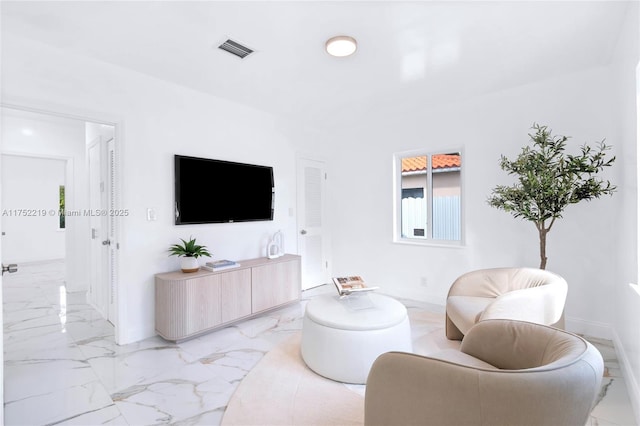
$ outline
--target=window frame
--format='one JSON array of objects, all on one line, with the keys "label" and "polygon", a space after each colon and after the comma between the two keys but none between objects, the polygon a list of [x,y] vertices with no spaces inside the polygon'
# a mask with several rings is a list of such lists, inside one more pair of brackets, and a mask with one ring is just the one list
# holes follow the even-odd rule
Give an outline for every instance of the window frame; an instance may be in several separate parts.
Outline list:
[{"label": "window frame", "polygon": [[[393,243],[424,246],[465,247],[465,205],[466,193],[465,189],[466,163],[465,151],[463,146],[455,146],[444,149],[420,149],[393,153]],[[431,156],[455,152],[459,153],[461,161],[460,172],[460,240],[453,240],[433,239],[432,221],[433,215],[433,177]],[[425,238],[402,237],[402,158],[427,156],[427,183],[426,190],[427,226]]]}]

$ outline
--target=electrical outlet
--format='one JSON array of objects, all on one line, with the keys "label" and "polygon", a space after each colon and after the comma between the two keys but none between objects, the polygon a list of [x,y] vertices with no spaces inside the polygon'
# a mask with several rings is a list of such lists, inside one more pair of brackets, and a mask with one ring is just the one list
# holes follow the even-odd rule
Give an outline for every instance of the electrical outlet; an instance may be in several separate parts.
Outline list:
[{"label": "electrical outlet", "polygon": [[428,282],[427,277],[423,277],[425,276],[421,277],[420,278],[420,286],[423,287],[428,287]]}]

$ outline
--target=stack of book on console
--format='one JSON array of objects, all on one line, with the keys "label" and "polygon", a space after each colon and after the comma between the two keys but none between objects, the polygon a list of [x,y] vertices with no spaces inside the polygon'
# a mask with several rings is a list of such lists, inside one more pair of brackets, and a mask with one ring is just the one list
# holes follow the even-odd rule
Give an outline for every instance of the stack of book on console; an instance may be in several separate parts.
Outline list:
[{"label": "stack of book on console", "polygon": [[376,289],[379,287],[370,287],[366,285],[363,279],[359,276],[350,276],[348,277],[336,277],[332,278],[338,292],[341,297],[349,295],[353,293],[357,293],[371,291]]},{"label": "stack of book on console", "polygon": [[240,266],[240,263],[234,261],[228,260],[219,260],[213,261],[206,262],[203,268],[212,271],[216,271],[225,269],[234,268]]}]

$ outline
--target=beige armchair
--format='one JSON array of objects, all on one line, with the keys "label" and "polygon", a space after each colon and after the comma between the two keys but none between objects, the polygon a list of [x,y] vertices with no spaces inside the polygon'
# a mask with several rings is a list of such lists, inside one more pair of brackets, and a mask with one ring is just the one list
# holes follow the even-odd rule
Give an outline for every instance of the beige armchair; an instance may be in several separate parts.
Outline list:
[{"label": "beige armchair", "polygon": [[456,279],[450,288],[446,302],[446,310],[445,329],[447,338],[451,340],[460,340],[474,324],[487,319],[515,319],[564,328],[563,312],[568,290],[567,282],[559,275],[545,270],[530,268],[494,268],[469,272]]},{"label": "beige armchair", "polygon": [[426,356],[402,352],[387,352],[376,359],[369,374],[365,394],[365,415],[364,422],[366,426],[382,425],[493,426],[514,426],[521,425],[542,426],[585,425],[600,391],[603,373],[603,359],[597,349],[581,337],[556,328],[533,323],[511,320],[485,320],[473,326],[462,340],[460,351],[451,349]]}]

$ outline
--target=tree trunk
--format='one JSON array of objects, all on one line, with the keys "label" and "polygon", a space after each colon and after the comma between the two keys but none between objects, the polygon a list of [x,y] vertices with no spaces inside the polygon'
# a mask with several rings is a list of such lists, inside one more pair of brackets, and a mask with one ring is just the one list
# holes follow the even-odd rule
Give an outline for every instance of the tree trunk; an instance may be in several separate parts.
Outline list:
[{"label": "tree trunk", "polygon": [[546,251],[546,237],[549,229],[545,229],[544,224],[538,228],[539,234],[540,261],[540,266],[539,268],[545,270],[547,262]]}]

